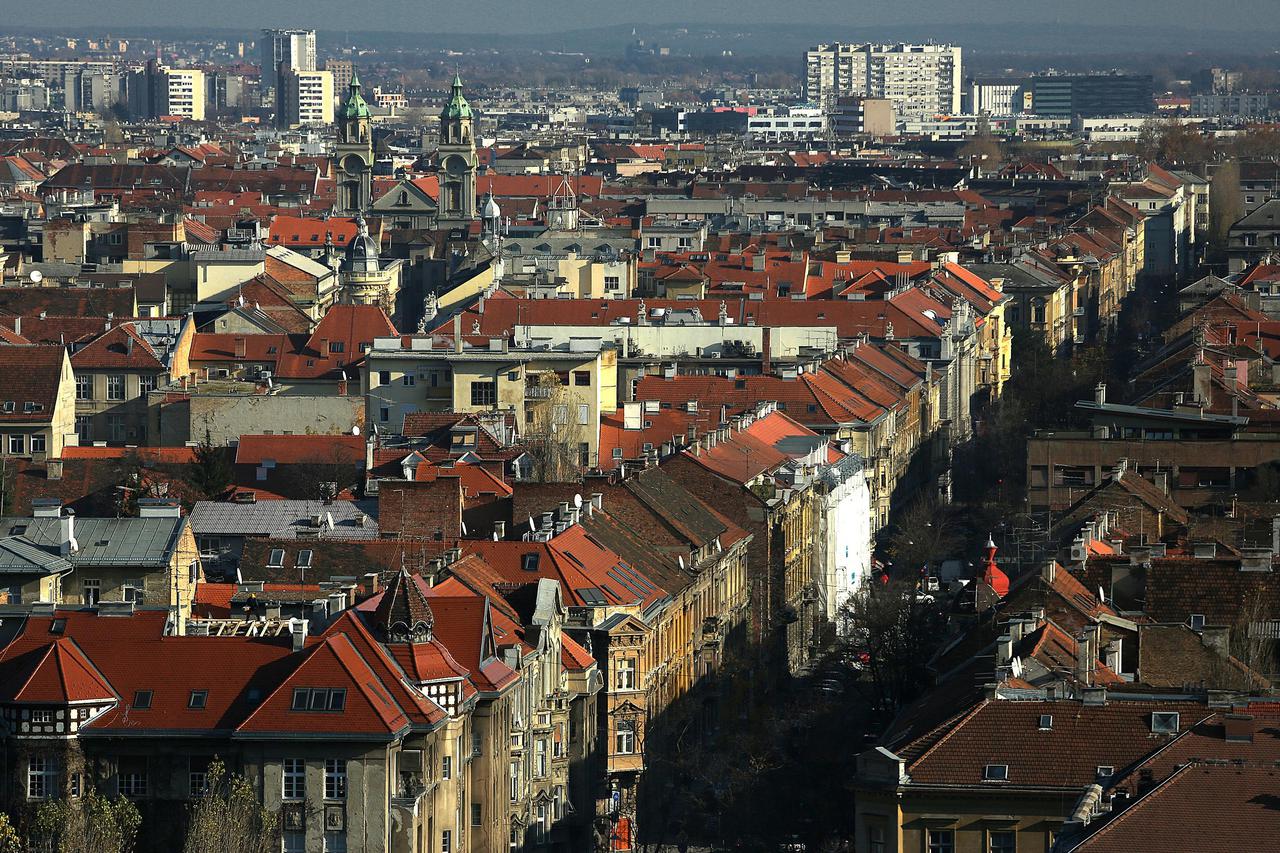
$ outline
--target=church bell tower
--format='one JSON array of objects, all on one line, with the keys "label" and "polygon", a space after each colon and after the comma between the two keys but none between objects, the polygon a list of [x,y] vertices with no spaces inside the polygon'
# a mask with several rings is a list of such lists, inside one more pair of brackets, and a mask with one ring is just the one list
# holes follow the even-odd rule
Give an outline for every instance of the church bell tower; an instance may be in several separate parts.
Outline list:
[{"label": "church bell tower", "polygon": [[371,113],[368,105],[361,95],[361,86],[358,76],[353,73],[347,97],[341,109],[338,124],[338,136],[334,158],[334,174],[337,190],[336,212],[341,215],[353,216],[363,213],[372,204],[372,171],[374,159],[371,129]]},{"label": "church bell tower", "polygon": [[455,74],[450,99],[442,111],[438,151],[440,192],[438,222],[441,228],[467,228],[477,218],[476,199],[477,158],[473,129],[473,112],[462,92],[462,80]]}]

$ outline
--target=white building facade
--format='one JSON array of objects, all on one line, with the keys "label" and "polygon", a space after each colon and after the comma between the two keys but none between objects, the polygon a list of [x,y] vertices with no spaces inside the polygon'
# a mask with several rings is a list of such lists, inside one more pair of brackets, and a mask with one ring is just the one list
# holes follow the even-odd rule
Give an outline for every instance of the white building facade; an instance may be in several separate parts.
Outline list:
[{"label": "white building facade", "polygon": [[959,46],[926,44],[854,44],[832,43],[817,45],[806,53],[806,97],[813,102],[830,108],[838,97],[856,96],[892,100],[896,114],[900,117],[954,114],[961,111],[962,81],[962,50]]}]

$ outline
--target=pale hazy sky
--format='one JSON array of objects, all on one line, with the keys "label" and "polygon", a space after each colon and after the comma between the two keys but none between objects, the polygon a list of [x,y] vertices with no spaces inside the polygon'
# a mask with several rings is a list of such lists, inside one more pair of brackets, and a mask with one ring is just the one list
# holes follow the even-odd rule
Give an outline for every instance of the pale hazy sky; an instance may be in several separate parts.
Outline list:
[{"label": "pale hazy sky", "polygon": [[836,27],[963,22],[998,27],[1000,23],[1060,22],[1077,25],[1175,26],[1243,31],[1277,30],[1277,0],[1017,0],[903,0],[867,2],[860,0],[563,0],[455,0],[200,0],[0,0],[0,32],[6,23],[18,26],[132,27],[153,25],[235,28],[294,25],[334,31],[475,32],[516,33],[524,31],[543,32],[620,24],[671,23],[714,23],[754,25],[773,23],[830,23]]}]

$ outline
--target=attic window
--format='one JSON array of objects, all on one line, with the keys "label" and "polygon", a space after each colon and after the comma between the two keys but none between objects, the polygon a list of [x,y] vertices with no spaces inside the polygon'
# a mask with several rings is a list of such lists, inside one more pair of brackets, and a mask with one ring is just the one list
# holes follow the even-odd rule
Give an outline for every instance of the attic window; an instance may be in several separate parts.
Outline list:
[{"label": "attic window", "polygon": [[538,570],[539,560],[539,554],[535,552],[526,553],[521,556],[521,569],[528,572],[534,572]]},{"label": "attic window", "polygon": [[295,563],[298,568],[309,568],[312,564],[313,551],[308,549],[299,551]]},{"label": "attic window", "polygon": [[1110,765],[1099,765],[1096,769],[1096,774],[1099,779],[1108,779],[1114,775],[1114,766]]},{"label": "attic window", "polygon": [[16,403],[13,401],[5,401],[2,408],[4,413],[10,413],[14,412]]},{"label": "attic window", "polygon": [[1205,614],[1190,614],[1189,622],[1191,630],[1199,632],[1204,630],[1205,625]]},{"label": "attic window", "polygon": [[1044,731],[1052,730],[1053,726],[1053,719],[1052,715],[1041,715],[1039,718],[1039,730]]},{"label": "attic window", "polygon": [[345,698],[346,690],[342,688],[295,688],[292,696],[291,711],[343,711],[345,707]]},{"label": "attic window", "polygon": [[268,563],[268,568],[283,568],[284,549],[271,549],[270,557]]},{"label": "attic window", "polygon": [[61,635],[65,633],[66,625],[66,618],[56,618],[51,621],[49,631],[50,634]]},{"label": "attic window", "polygon": [[1180,715],[1178,712],[1152,712],[1151,719],[1151,729],[1153,733],[1160,734],[1175,734],[1179,731]]},{"label": "attic window", "polygon": [[193,710],[203,710],[207,707],[208,690],[192,690],[190,693],[188,707]]},{"label": "attic window", "polygon": [[983,779],[990,782],[1003,782],[1008,781],[1008,765],[999,764],[1001,765],[985,765]]},{"label": "attic window", "polygon": [[151,690],[140,690],[135,692],[132,704],[132,708],[136,710],[146,710],[151,708],[153,693]]}]

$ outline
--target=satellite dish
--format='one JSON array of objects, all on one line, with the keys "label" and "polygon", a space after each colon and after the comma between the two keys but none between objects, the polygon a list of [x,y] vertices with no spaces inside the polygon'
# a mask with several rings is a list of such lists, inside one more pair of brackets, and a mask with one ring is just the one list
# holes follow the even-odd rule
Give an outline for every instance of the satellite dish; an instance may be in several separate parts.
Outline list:
[{"label": "satellite dish", "polygon": [[359,436],[361,433],[360,426],[356,425],[352,427],[352,436]]},{"label": "satellite dish", "polygon": [[574,507],[580,509],[583,504],[583,499],[581,493],[575,493],[573,499]]},{"label": "satellite dish", "polygon": [[1021,678],[1023,672],[1023,668],[1019,657],[1014,657],[1011,662],[1011,669],[1012,673],[1015,678]]},{"label": "satellite dish", "polygon": [[242,308],[245,306],[245,300],[242,294],[237,297],[238,306]]},{"label": "satellite dish", "polygon": [[33,269],[29,275],[30,282],[37,284],[41,282],[43,278],[43,273],[37,269]]},{"label": "satellite dish", "polygon": [[461,521],[461,531],[464,536],[467,535],[467,528],[464,520],[462,523]]},{"label": "satellite dish", "polygon": [[499,537],[497,532],[495,530],[492,535],[492,538],[495,542],[499,541]]},{"label": "satellite dish", "polygon": [[683,570],[685,567],[684,561],[682,556],[678,554],[678,562],[681,569]]},{"label": "satellite dish", "polygon": [[1098,595],[1097,595],[1099,603],[1105,603],[1105,598],[1103,589],[1101,585],[1099,585],[1098,590]]},{"label": "satellite dish", "polygon": [[531,532],[536,532],[537,528],[533,518],[531,515],[528,519],[529,528]]}]

